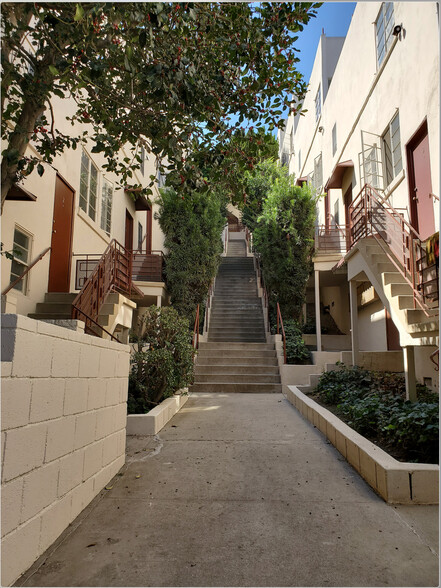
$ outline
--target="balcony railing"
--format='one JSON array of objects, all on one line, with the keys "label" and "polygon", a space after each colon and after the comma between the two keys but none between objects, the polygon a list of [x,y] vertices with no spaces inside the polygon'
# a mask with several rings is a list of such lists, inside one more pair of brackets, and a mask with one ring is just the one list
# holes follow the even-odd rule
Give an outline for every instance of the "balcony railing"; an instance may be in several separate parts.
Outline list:
[{"label": "balcony railing", "polygon": [[384,202],[376,190],[369,185],[365,185],[350,206],[351,228],[351,246],[366,237],[373,237],[379,244],[389,259],[412,287],[414,298],[414,309],[417,305],[428,315],[428,311],[437,309],[437,302],[439,297],[438,286],[438,263],[428,261],[426,251],[426,243],[405,219],[401,213]]},{"label": "balcony railing", "polygon": [[150,253],[133,253],[133,257],[132,276],[134,281],[151,282],[160,282],[164,281],[163,273],[164,265],[164,259],[162,251],[153,251]]},{"label": "balcony railing", "polygon": [[330,226],[320,225],[316,227],[315,238],[315,248],[317,252],[328,254],[335,253],[346,253],[348,241],[347,236],[348,233],[346,227],[341,227],[338,225]]}]

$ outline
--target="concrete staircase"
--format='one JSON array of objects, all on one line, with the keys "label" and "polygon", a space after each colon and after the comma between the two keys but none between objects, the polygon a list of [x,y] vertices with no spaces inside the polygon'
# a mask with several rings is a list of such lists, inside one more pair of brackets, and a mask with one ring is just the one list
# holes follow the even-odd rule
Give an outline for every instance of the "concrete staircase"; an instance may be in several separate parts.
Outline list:
[{"label": "concrete staircase", "polygon": [[51,320],[58,319],[62,320],[71,318],[72,306],[73,301],[77,295],[76,293],[46,293],[45,295],[44,302],[36,304],[36,312],[28,315],[31,318],[38,320]]},{"label": "concrete staircase", "polygon": [[439,331],[439,325],[437,311],[431,311],[427,317],[422,310],[413,308],[413,293],[411,287],[390,260],[380,246],[373,239],[369,239],[353,248],[360,254],[362,262],[360,266],[373,286],[385,306],[390,308],[390,313],[394,322],[400,333],[400,339],[401,345],[438,345]]},{"label": "concrete staircase", "polygon": [[282,392],[276,351],[274,343],[267,344],[261,300],[258,295],[257,282],[253,257],[246,257],[246,248],[245,241],[235,240],[228,243],[227,256],[222,260],[216,280],[207,341],[200,343],[197,360],[195,384],[189,389],[193,392],[219,393],[236,392],[247,393],[266,392]]}]

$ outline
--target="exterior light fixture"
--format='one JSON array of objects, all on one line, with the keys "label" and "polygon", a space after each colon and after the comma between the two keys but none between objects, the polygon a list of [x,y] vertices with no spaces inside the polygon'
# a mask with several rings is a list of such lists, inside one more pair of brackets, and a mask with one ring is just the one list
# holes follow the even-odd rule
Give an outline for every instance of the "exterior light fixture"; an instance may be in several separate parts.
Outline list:
[{"label": "exterior light fixture", "polygon": [[396,25],[393,30],[392,34],[396,37],[401,33],[402,29],[402,25]]},{"label": "exterior light fixture", "polygon": [[323,126],[319,126],[318,131],[319,132],[323,134],[324,132],[324,128]]}]

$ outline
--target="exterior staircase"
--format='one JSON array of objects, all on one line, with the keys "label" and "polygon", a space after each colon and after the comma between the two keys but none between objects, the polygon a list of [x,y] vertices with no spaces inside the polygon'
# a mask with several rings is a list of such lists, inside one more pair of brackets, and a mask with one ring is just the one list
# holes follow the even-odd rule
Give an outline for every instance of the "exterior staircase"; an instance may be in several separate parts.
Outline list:
[{"label": "exterior staircase", "polygon": [[266,341],[262,303],[258,295],[257,280],[253,257],[247,257],[245,240],[232,240],[228,242],[227,256],[222,260],[216,280],[207,341],[199,344],[194,383],[189,391],[209,393],[226,393],[230,392],[251,393],[262,392],[266,393],[281,392],[281,383],[275,345]]},{"label": "exterior staircase", "polygon": [[75,293],[46,293],[45,295],[44,302],[37,303],[36,308],[36,312],[28,315],[31,318],[38,320],[57,320],[71,319],[72,309],[72,304],[77,294]]},{"label": "exterior staircase", "polygon": [[380,245],[373,239],[364,239],[363,241],[355,245],[353,249],[353,254],[360,254],[360,266],[386,308],[390,308],[390,314],[400,334],[400,345],[438,345],[439,329],[437,310],[429,311],[427,316],[419,307],[415,308],[412,288],[388,257]]}]

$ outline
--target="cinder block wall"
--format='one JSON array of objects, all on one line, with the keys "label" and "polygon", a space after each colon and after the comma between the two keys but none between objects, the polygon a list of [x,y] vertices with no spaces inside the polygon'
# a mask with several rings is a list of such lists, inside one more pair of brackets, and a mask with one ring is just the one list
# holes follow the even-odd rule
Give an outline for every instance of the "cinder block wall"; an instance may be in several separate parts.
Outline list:
[{"label": "cinder block wall", "polygon": [[125,461],[126,408],[129,366],[129,347],[19,315],[2,315],[2,388],[1,403],[2,517],[1,521],[2,547],[2,586],[11,585],[43,553],[121,468]]}]

